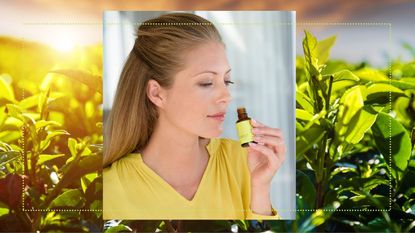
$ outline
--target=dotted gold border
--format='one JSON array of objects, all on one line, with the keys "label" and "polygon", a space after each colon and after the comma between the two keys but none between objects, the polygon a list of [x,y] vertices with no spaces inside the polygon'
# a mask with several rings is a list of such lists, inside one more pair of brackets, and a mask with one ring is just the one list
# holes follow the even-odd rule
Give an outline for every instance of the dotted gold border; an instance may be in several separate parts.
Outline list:
[{"label": "dotted gold border", "polygon": [[[359,26],[384,26],[388,27],[389,52],[391,48],[392,28],[392,23],[382,22],[299,22],[295,23],[285,22],[277,23],[273,22],[265,23],[220,23],[214,22],[216,23],[137,23],[134,25],[157,26],[184,26],[207,25],[240,25],[244,26],[251,25],[287,26],[295,25],[308,26],[348,26],[352,27]],[[337,211],[346,212],[357,212],[364,211],[362,212],[383,211],[390,211],[392,203],[391,196],[392,191],[391,184],[391,180],[389,175],[389,209],[299,209],[291,210],[278,209],[279,212],[314,212],[319,210],[331,212]],[[23,25],[28,26],[63,26],[61,25],[70,26],[102,26],[104,22],[82,22],[71,21],[67,22],[24,22]],[[24,187],[24,179],[22,179],[22,212],[45,212],[54,211],[71,212],[69,211],[78,212],[102,212],[102,209],[26,209],[24,203],[25,196]],[[389,137],[389,167],[391,168],[392,145],[391,134],[391,126],[392,122],[390,118],[389,123]],[[391,57],[390,53],[388,57],[389,73],[389,84],[391,85],[392,74],[391,61]],[[120,23],[114,22],[109,22],[104,25],[120,25]],[[391,92],[389,92],[389,100],[390,108],[392,105],[392,99]],[[22,127],[22,134],[24,135],[25,126]],[[23,138],[23,150],[25,145],[24,136]],[[24,158],[22,152],[22,163]],[[24,98],[24,89],[23,91],[23,100]],[[24,172],[24,165],[23,167],[23,174]],[[390,175],[390,169],[388,169]]]}]

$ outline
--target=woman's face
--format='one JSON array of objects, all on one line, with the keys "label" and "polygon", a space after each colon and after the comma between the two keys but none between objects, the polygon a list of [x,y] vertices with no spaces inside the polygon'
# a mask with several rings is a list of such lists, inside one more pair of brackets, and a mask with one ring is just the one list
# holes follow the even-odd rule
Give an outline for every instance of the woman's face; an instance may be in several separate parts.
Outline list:
[{"label": "woman's face", "polygon": [[165,115],[171,123],[180,129],[205,138],[210,138],[219,136],[222,132],[222,126],[227,108],[231,98],[228,88],[230,82],[230,67],[226,55],[225,49],[222,44],[215,42],[208,42],[197,47],[186,54],[185,59],[185,65],[184,69],[175,75],[172,87],[166,90]]}]

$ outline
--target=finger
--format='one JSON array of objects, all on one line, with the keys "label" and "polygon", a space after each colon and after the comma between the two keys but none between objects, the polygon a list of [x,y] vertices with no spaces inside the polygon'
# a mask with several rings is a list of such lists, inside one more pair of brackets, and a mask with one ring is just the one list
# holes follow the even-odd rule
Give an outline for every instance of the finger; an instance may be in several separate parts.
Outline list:
[{"label": "finger", "polygon": [[274,153],[273,150],[268,147],[267,146],[254,143],[249,143],[250,148],[259,152],[262,154],[264,154],[269,159],[272,164],[275,164],[277,162],[277,158]]},{"label": "finger", "polygon": [[284,161],[285,159],[286,148],[285,143],[283,139],[277,137],[267,136],[256,136],[254,139],[255,142],[257,142],[262,145],[270,146],[276,155],[279,159],[279,160]]},{"label": "finger", "polygon": [[257,135],[254,137],[254,141],[260,143],[268,145],[275,147],[284,146],[285,144],[284,139],[280,137],[264,135]]},{"label": "finger", "polygon": [[283,136],[283,134],[281,130],[277,128],[263,127],[256,127],[252,129],[252,131],[254,134],[255,135],[269,135],[278,137],[282,138]]},{"label": "finger", "polygon": [[260,122],[256,121],[258,120],[252,119],[251,118],[251,123],[253,127],[265,127],[265,125]]}]

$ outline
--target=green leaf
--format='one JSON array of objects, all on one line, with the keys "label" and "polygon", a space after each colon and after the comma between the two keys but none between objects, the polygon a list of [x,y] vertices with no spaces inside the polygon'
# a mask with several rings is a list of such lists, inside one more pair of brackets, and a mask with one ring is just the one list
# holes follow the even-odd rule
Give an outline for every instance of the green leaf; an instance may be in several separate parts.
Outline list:
[{"label": "green leaf", "polygon": [[379,71],[372,68],[368,68],[366,67],[362,69],[354,72],[361,80],[368,81],[389,81],[389,78],[383,73]]},{"label": "green leaf", "polygon": [[1,74],[3,75],[0,75],[0,99],[4,98],[5,99],[11,102],[15,102],[15,98],[13,90],[10,84],[9,84],[4,80],[11,78],[11,77],[5,74]]},{"label": "green leaf", "polygon": [[336,37],[334,36],[327,38],[318,42],[317,45],[316,50],[317,48],[317,56],[319,65],[322,65],[326,63],[329,57],[331,47],[333,46],[336,40]]},{"label": "green leaf", "polygon": [[304,154],[306,152],[313,147],[313,145],[320,141],[323,138],[325,130],[322,127],[317,125],[313,125],[308,129],[301,133],[296,137],[296,156],[298,161]]},{"label": "green leaf", "polygon": [[297,91],[296,94],[296,102],[306,111],[307,111],[312,114],[314,110],[312,100],[307,96],[301,92],[299,91]]},{"label": "green leaf", "polygon": [[5,164],[6,164],[18,159],[20,155],[21,154],[17,151],[8,151],[4,152],[0,152],[0,167],[5,166]]},{"label": "green leaf", "polygon": [[42,113],[39,115],[41,115],[40,119],[46,119],[48,115],[48,108],[47,101],[49,97],[50,93],[50,89],[48,89],[47,92],[42,92],[39,94],[38,105],[38,112]]},{"label": "green leaf", "polygon": [[0,141],[4,142],[9,143],[13,142],[21,137],[21,132],[14,130],[2,130],[4,131],[0,131]]},{"label": "green leaf", "polygon": [[[356,84],[356,82],[352,80],[338,80],[340,81],[333,82],[332,87],[332,96],[334,92],[335,93],[339,94],[337,93],[343,92],[343,89],[350,88],[348,87],[355,86]],[[335,98],[331,98],[333,102],[335,99]]]},{"label": "green leaf", "polygon": [[10,212],[9,208],[0,208],[0,217],[4,215],[10,214],[8,213]]},{"label": "green leaf", "polygon": [[407,168],[409,159],[411,155],[411,141],[408,133],[404,127],[396,120],[389,115],[384,113],[379,113],[376,121],[372,128],[373,133],[375,141],[377,148],[383,155],[388,165],[391,164],[392,171],[392,175],[399,180],[401,180],[404,172]]},{"label": "green leaf", "polygon": [[296,119],[306,121],[310,121],[313,117],[313,115],[306,111],[301,109],[296,109]]},{"label": "green leaf", "polygon": [[37,162],[37,165],[41,165],[46,162],[51,160],[65,156],[65,154],[40,154]]},{"label": "green leaf", "polygon": [[324,210],[320,209],[316,210],[312,215],[301,224],[298,230],[298,232],[309,232],[313,231],[314,228],[323,224],[335,211],[333,211],[337,208],[331,205],[330,205],[325,207],[324,206]]},{"label": "green leaf", "polygon": [[132,232],[132,229],[129,227],[125,225],[121,224],[113,227],[108,228],[104,233],[110,233],[127,232]]},{"label": "green leaf", "polygon": [[343,80],[349,80],[357,82],[360,80],[358,76],[357,76],[352,72],[348,70],[342,70],[333,74],[333,81],[336,82]]},{"label": "green leaf", "polygon": [[415,78],[403,78],[401,80],[397,80],[381,81],[376,83],[379,83],[390,84],[393,86],[402,90],[414,90],[415,88],[415,82],[411,80],[415,80]]},{"label": "green leaf", "polygon": [[77,151],[76,147],[77,145],[77,141],[73,138],[69,138],[68,141],[68,147],[70,151],[72,157],[75,157],[77,155]]},{"label": "green leaf", "polygon": [[[393,109],[396,114],[396,119],[400,121],[403,125],[409,126],[411,123],[411,116],[409,115],[407,110],[409,105],[410,105],[410,100],[409,98],[401,97],[395,100],[393,104]],[[415,119],[415,116],[413,116],[414,117]]]},{"label": "green leaf", "polygon": [[81,184],[83,192],[85,193],[85,192],[87,188],[90,184],[97,176],[98,175],[95,171],[94,173],[88,174],[84,175],[86,176],[81,177]]},{"label": "green leaf", "polygon": [[335,125],[336,134],[341,138],[348,136],[346,134],[349,130],[350,125],[353,123],[352,120],[358,114],[359,114],[364,105],[364,99],[366,98],[365,93],[365,86],[355,86],[345,92],[340,101],[339,111],[338,115],[338,119]]},{"label": "green leaf", "polygon": [[61,125],[60,123],[55,121],[50,121],[40,120],[36,122],[35,125],[37,130],[38,130],[43,127],[50,126],[55,126],[60,127]]},{"label": "green leaf", "polygon": [[[60,182],[63,187],[65,187],[76,180],[80,179],[83,176],[90,173],[95,172],[102,170],[102,154],[96,155],[98,154],[92,154],[90,155],[81,157],[78,164],[73,165],[75,164],[67,164],[67,166],[63,168],[62,169],[62,170],[64,174]],[[75,167],[76,168],[72,169],[67,168],[70,167],[74,165]]]},{"label": "green leaf", "polygon": [[398,88],[388,84],[378,83],[374,83],[369,86],[366,93],[367,95],[367,100],[364,102],[367,104],[379,103],[381,104],[388,103],[392,101],[389,97],[394,98],[402,96],[406,96],[402,90]]},{"label": "green leaf", "polygon": [[303,199],[304,197],[304,202],[307,204],[309,209],[313,209],[315,205],[316,195],[316,191],[314,187],[314,185],[309,177],[303,172],[297,169],[296,174],[296,184],[297,188],[296,189],[298,194],[302,196]]},{"label": "green leaf", "polygon": [[9,115],[10,116],[15,117],[13,118],[20,119],[22,122],[23,120],[23,119],[21,115],[22,115],[22,111],[20,107],[16,105],[12,104],[7,104],[6,107],[6,111]]},{"label": "green leaf", "polygon": [[316,49],[317,45],[317,41],[315,37],[310,33],[307,31],[305,31],[305,37],[303,41],[303,47],[305,59],[306,61],[305,66],[307,71],[309,71],[305,73],[310,75],[308,76],[317,76],[319,73],[319,66],[317,58],[317,53]]},{"label": "green leaf", "polygon": [[69,189],[55,198],[51,203],[48,208],[55,208],[66,207],[79,208],[83,206],[84,200],[83,196],[81,191],[77,189]]},{"label": "green leaf", "polygon": [[70,135],[67,131],[63,130],[54,130],[52,131],[48,131],[48,133],[45,139],[40,142],[40,150],[42,151],[46,149],[50,144],[52,139],[53,138],[57,136],[64,135]]},{"label": "green leaf", "polygon": [[32,95],[34,96],[30,96],[20,101],[18,105],[19,105],[20,108],[25,109],[29,109],[34,107],[38,105],[39,97],[39,95]]},{"label": "green leaf", "polygon": [[364,134],[370,129],[376,120],[377,114],[377,113],[374,109],[369,106],[365,106],[361,109],[360,109],[358,113],[354,115],[350,123],[347,128],[346,136],[345,137],[345,141],[346,141],[351,144],[356,144],[360,142],[363,138]]}]

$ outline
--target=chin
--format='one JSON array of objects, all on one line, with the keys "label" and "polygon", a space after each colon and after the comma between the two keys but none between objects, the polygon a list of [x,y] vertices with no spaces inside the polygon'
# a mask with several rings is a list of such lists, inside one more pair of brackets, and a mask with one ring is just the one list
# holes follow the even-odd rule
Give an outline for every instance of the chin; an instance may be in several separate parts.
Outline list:
[{"label": "chin", "polygon": [[214,131],[209,132],[209,137],[207,138],[214,138],[218,137],[222,134],[223,130],[223,129],[220,128]]}]

